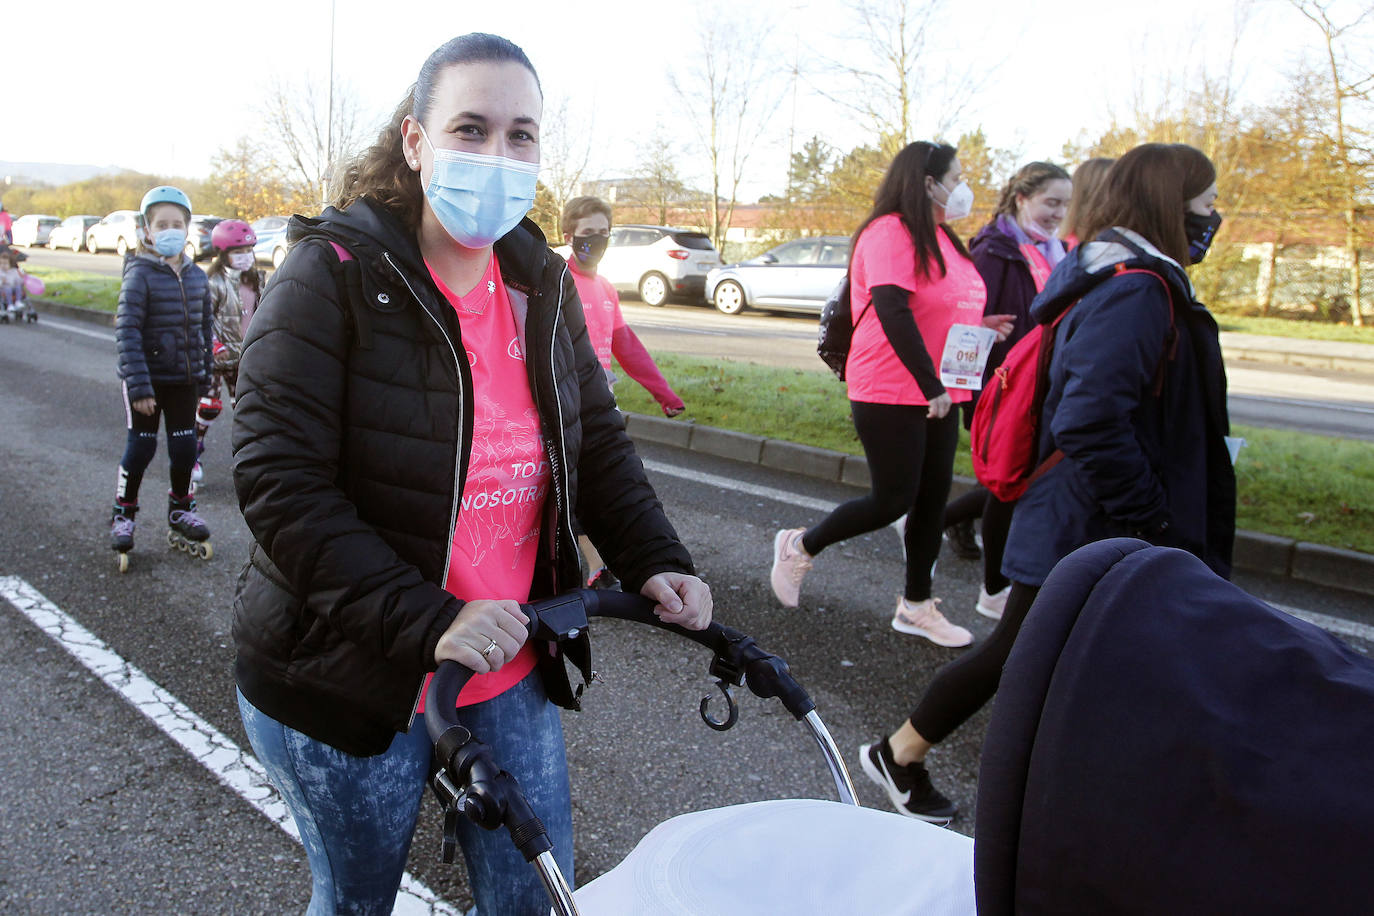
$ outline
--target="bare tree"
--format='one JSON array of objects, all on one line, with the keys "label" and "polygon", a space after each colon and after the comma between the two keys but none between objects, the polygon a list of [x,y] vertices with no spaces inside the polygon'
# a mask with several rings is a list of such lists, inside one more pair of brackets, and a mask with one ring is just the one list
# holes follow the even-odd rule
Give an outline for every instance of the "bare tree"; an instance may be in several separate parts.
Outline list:
[{"label": "bare tree", "polygon": [[681,199],[685,186],[677,170],[674,145],[661,130],[656,130],[650,140],[639,149],[639,162],[634,170],[635,186],[633,197],[635,203],[652,208],[660,225],[668,225],[668,215],[670,207]]},{"label": "bare tree", "polygon": [[289,83],[279,79],[272,84],[261,110],[264,128],[262,142],[264,150],[291,180],[312,189],[318,200],[324,202],[330,198],[329,180],[335,164],[343,161],[361,146],[362,134],[357,95],[346,86],[335,84],[331,108],[328,88],[307,80],[297,83]]},{"label": "bare tree", "polygon": [[541,182],[550,194],[551,204],[560,216],[566,203],[580,193],[591,157],[592,139],[595,134],[594,115],[572,111],[569,100],[565,97],[546,101],[540,133],[541,165],[542,169]]},{"label": "bare tree", "polygon": [[770,48],[770,27],[751,20],[741,7],[720,7],[702,10],[697,36],[698,48],[694,63],[684,74],[672,73],[671,85],[684,106],[709,162],[710,188],[706,219],[714,245],[723,252],[745,170],[782,98],[782,91]]},{"label": "bare tree", "polygon": [[[947,6],[947,0],[854,0],[850,7],[854,22],[847,43],[854,49],[847,59],[869,62],[864,66],[828,58],[825,79],[813,84],[817,92],[853,112],[869,125],[888,158],[919,136],[940,137],[950,133],[992,74],[985,62],[956,68],[932,46]],[[833,76],[840,76],[837,89]]]},{"label": "bare tree", "polygon": [[1295,9],[1317,27],[1322,36],[1330,80],[1328,89],[1334,136],[1334,152],[1341,182],[1346,251],[1349,264],[1351,295],[1351,317],[1353,325],[1362,326],[1362,278],[1359,225],[1360,199],[1370,191],[1368,173],[1361,177],[1357,157],[1364,158],[1366,169],[1369,164],[1369,149],[1358,150],[1348,122],[1349,107],[1356,99],[1368,103],[1374,87],[1374,73],[1365,62],[1358,64],[1345,53],[1344,42],[1356,38],[1357,31],[1374,15],[1374,8],[1357,5],[1355,11],[1340,24],[1333,18],[1333,8],[1339,5],[1331,0],[1289,0]]}]

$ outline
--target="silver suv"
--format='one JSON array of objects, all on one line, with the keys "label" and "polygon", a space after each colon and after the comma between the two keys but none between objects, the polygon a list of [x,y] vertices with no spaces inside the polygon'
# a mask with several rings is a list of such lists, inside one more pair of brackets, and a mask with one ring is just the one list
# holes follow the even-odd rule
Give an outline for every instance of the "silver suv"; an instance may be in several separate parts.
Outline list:
[{"label": "silver suv", "polygon": [[661,226],[623,225],[611,229],[607,250],[598,266],[598,272],[609,280],[619,292],[635,292],[647,305],[660,306],[673,296],[694,302],[702,300],[707,273],[720,264],[720,259],[708,236],[700,232]]}]

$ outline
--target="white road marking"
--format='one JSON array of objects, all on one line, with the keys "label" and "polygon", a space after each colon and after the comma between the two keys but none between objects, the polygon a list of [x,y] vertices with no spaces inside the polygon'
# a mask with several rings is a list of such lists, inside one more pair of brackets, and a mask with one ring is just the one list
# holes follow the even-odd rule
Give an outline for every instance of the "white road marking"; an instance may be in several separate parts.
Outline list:
[{"label": "white road marking", "polygon": [[1267,602],[1276,609],[1313,624],[1337,635],[1357,638],[1369,642],[1374,642],[1374,627],[1355,621],[1273,603]]},{"label": "white road marking", "polygon": [[[298,842],[300,838],[288,809],[269,781],[260,763],[134,666],[124,660],[97,637],[19,577],[0,577],[0,595],[52,638],[72,656],[162,730],[221,782]],[[441,901],[431,890],[407,873],[404,877],[393,913],[408,916],[426,914],[458,916],[459,910]]]},{"label": "white road marking", "polygon": [[110,329],[102,331],[61,321],[55,321],[45,316],[39,323],[44,326],[105,341],[115,341],[114,329]]},{"label": "white road marking", "polygon": [[[738,492],[806,509],[828,513],[836,504],[832,502],[802,495],[785,490],[742,482],[731,478],[693,470],[660,461],[643,459],[644,466],[648,470],[716,488]],[[1272,607],[1320,627],[1336,635],[1356,638],[1374,644],[1374,627],[1360,622],[1277,604],[1269,603]],[[901,539],[902,533],[902,519],[891,525]]]},{"label": "white road marking", "polygon": [[731,478],[692,470],[668,463],[643,458],[643,463],[646,469],[709,486],[747,494],[817,511],[828,512],[836,506],[834,502],[800,495],[781,489],[751,484]]}]

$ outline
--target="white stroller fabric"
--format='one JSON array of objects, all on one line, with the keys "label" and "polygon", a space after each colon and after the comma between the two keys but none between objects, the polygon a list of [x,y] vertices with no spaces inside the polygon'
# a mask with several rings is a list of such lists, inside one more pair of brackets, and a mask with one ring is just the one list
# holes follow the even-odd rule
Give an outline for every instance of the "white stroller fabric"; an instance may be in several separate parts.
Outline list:
[{"label": "white stroller fabric", "polygon": [[972,838],[893,813],[828,801],[784,799],[725,807],[677,816],[655,827],[619,865],[577,891],[574,896],[581,916],[731,916],[768,913],[825,916],[839,914],[959,916],[975,913]]}]

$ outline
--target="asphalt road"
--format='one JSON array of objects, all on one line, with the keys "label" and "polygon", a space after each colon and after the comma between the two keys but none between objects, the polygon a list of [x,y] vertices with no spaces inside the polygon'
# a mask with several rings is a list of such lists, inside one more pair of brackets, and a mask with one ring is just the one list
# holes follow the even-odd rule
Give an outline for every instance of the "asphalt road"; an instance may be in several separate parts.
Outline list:
[{"label": "asphalt road", "polygon": [[[132,572],[120,577],[107,544],[108,508],[124,432],[110,331],[45,320],[32,327],[0,326],[0,645],[0,782],[9,790],[0,817],[0,911],[8,913],[269,913],[301,911],[308,897],[308,872],[298,847],[253,803],[272,807],[234,746],[247,747],[234,703],[229,632],[232,594],[249,542],[229,488],[228,419],[211,431],[201,507],[214,533],[215,558],[205,563],[166,549],[156,507],[165,479],[164,450],[149,471]],[[896,534],[886,530],[836,547],[819,559],[798,611],[779,610],[766,583],[773,530],[810,522],[852,489],[660,447],[643,448],[650,475],[716,596],[718,616],[787,658],[846,754],[901,722],[934,670],[955,655],[888,628],[903,560]],[[587,693],[584,712],[564,715],[574,786],[579,883],[612,867],[649,828],[676,814],[718,805],[782,797],[833,797],[833,789],[811,738],[779,708],[742,696],[740,726],[720,735],[697,721],[696,703],[711,687],[700,650],[665,634],[611,621],[593,630],[601,682]],[[1374,608],[1352,595],[1251,577],[1240,584],[1263,598],[1315,614],[1365,654],[1374,649]],[[409,864],[416,883],[399,912],[450,912],[468,905],[462,871],[438,863],[439,818],[428,801]],[[935,778],[965,811],[952,826],[970,834],[985,710],[930,758]],[[992,624],[973,613],[978,566],[944,556],[936,576],[948,616],[985,636]],[[885,800],[854,767],[861,802],[880,808]],[[35,622],[54,607],[69,617],[45,631]],[[102,681],[68,652],[98,655]],[[441,901],[424,903],[425,888]]]},{"label": "asphalt road", "polygon": [[[1374,369],[1367,375],[1233,360],[1227,363],[1231,420],[1236,423],[1374,441]],[[811,316],[752,312],[736,316],[724,316],[707,306],[676,304],[654,309],[630,299],[622,304],[625,315],[651,352],[663,351],[814,369],[820,365],[815,353],[815,319]],[[119,277],[121,261],[114,253],[91,254],[29,249],[34,263]]]}]

